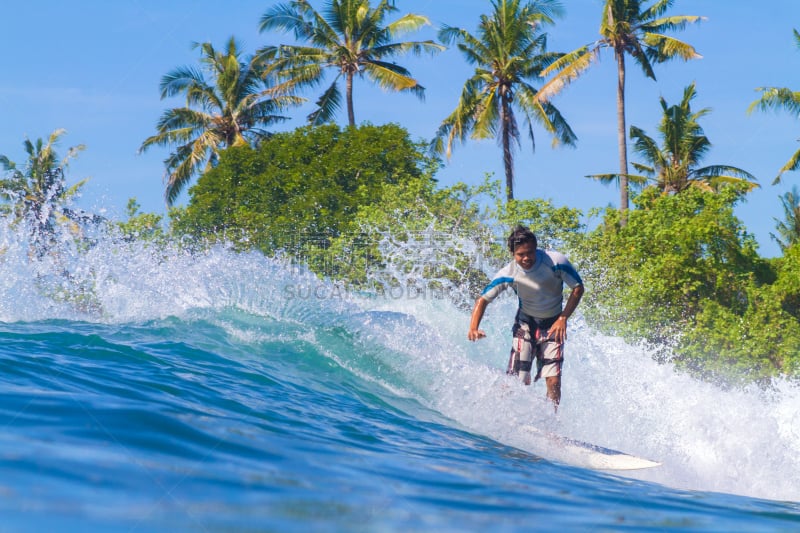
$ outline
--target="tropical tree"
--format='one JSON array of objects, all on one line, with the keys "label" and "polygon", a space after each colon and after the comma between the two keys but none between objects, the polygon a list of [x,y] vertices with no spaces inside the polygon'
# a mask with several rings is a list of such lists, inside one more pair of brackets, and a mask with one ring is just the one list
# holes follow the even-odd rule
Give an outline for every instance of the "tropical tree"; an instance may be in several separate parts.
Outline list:
[{"label": "tropical tree", "polygon": [[791,190],[780,197],[784,213],[784,220],[775,219],[778,235],[770,233],[771,238],[776,241],[783,253],[792,245],[800,241],[800,196],[796,187]]},{"label": "tropical tree", "polygon": [[[631,126],[630,135],[634,142],[634,151],[647,163],[643,164],[634,163],[634,167],[642,174],[631,174],[627,176],[630,182],[639,185],[653,184],[664,193],[678,193],[692,186],[711,191],[718,191],[722,186],[734,184],[741,187],[741,191],[749,191],[758,186],[756,178],[742,169],[728,165],[698,166],[712,146],[699,123],[699,119],[711,112],[707,107],[693,113],[690,101],[696,97],[695,85],[691,84],[685,88],[681,103],[669,106],[663,97],[659,98],[663,113],[658,129],[661,140],[661,146],[638,127]],[[617,173],[588,176],[607,183],[621,178]]]},{"label": "tropical tree", "polygon": [[[763,111],[773,109],[778,110],[782,109],[789,112],[793,116],[800,114],[800,93],[787,88],[769,87],[764,87],[756,89],[761,92],[761,97],[750,105],[747,112],[750,113],[757,108]],[[788,171],[798,170],[800,167],[800,150],[797,150],[791,157],[787,163],[780,169],[778,174],[772,183],[774,185],[780,183],[783,174]],[[796,46],[800,49],[800,33],[795,29],[793,32]]]},{"label": "tropical tree", "polygon": [[186,106],[166,110],[157,123],[157,134],[147,138],[140,147],[140,153],[156,145],[174,147],[174,151],[165,161],[165,196],[168,206],[172,204],[190,179],[202,169],[207,170],[217,163],[221,150],[228,147],[256,143],[270,135],[264,128],[289,118],[276,113],[290,106],[300,104],[303,100],[291,94],[285,85],[275,84],[272,77],[263,75],[270,70],[266,64],[269,58],[265,55],[243,57],[238,43],[231,37],[223,50],[217,50],[208,42],[192,45],[201,51],[202,70],[187,66],[177,68],[163,77],[160,84],[162,99],[182,94],[186,96]]},{"label": "tropical tree", "polygon": [[407,189],[433,188],[437,160],[428,154],[425,145],[412,141],[408,133],[395,124],[381,126],[365,125],[341,128],[333,123],[315,127],[309,126],[275,134],[272,139],[256,148],[235,147],[224,152],[218,165],[200,177],[190,190],[190,203],[173,227],[179,233],[187,233],[211,240],[223,239],[245,249],[256,247],[269,254],[281,249],[290,254],[305,254],[303,247],[313,240],[323,248],[331,238],[354,228],[356,211],[361,207],[375,204],[375,209],[382,209],[385,192]]},{"label": "tropical tree", "polygon": [[542,30],[545,24],[553,24],[553,17],[561,13],[560,4],[554,0],[536,0],[523,3],[519,0],[492,0],[492,15],[481,15],[477,36],[461,28],[445,26],[439,31],[439,38],[447,44],[456,43],[468,62],[476,66],[474,73],[465,83],[456,109],[442,123],[433,142],[434,151],[451,156],[454,140],[497,138],[502,147],[507,201],[513,200],[514,176],[512,142],[520,143],[520,134],[515,111],[522,114],[528,127],[528,134],[535,149],[533,122],[537,122],[553,136],[554,144],[561,143],[573,146],[577,138],[559,110],[550,103],[537,98],[537,90],[532,84],[532,80],[538,80],[544,69],[562,54],[546,52],[546,34]]},{"label": "tropical tree", "polygon": [[86,147],[79,145],[69,148],[65,157],[59,161],[55,146],[65,132],[64,128],[53,131],[45,143],[40,137],[35,143],[26,138],[23,145],[28,157],[24,167],[20,168],[5,155],[0,155],[0,163],[7,174],[0,180],[0,198],[4,203],[0,208],[0,212],[13,218],[13,224],[25,221],[29,230],[31,248],[40,256],[51,246],[58,223],[69,220],[78,221],[88,218],[81,211],[69,209],[67,205],[70,200],[88,180],[85,179],[70,187],[66,187],[65,172],[70,160]]},{"label": "tropical tree", "polygon": [[617,133],[619,153],[620,212],[627,211],[629,204],[628,177],[628,164],[626,139],[625,92],[626,69],[625,56],[630,55],[648,78],[656,80],[652,65],[676,58],[687,60],[701,57],[691,45],[664,34],[664,32],[683,29],[688,25],[704,19],[699,16],[664,16],[675,0],[656,0],[647,7],[647,0],[604,0],[600,29],[600,39],[563,56],[560,60],[553,63],[543,74],[557,73],[539,92],[539,99],[549,99],[571,81],[577,78],[597,60],[602,49],[613,49],[617,70]]},{"label": "tropical tree", "polygon": [[293,32],[296,40],[308,42],[308,46],[294,45],[267,46],[259,50],[258,54],[277,58],[273,68],[292,84],[302,86],[316,86],[323,82],[326,68],[337,71],[334,80],[317,101],[317,109],[308,116],[309,124],[318,125],[332,120],[341,103],[340,80],[344,79],[346,104],[349,126],[355,126],[353,95],[353,83],[356,76],[365,76],[382,88],[395,91],[410,91],[422,99],[425,90],[406,68],[386,60],[410,51],[416,54],[440,52],[444,47],[432,41],[410,42],[392,42],[398,35],[417,30],[430,22],[426,17],[414,14],[407,14],[384,26],[385,17],[398,9],[388,0],[381,0],[375,8],[371,7],[370,0],[329,0],[324,16],[314,9],[308,0],[291,0],[268,9],[260,21],[260,31],[276,29]]}]

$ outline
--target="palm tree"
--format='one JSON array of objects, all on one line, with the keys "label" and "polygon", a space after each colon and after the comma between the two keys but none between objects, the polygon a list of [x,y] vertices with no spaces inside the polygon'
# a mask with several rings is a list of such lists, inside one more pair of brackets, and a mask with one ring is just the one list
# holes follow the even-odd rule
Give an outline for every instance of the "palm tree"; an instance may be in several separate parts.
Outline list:
[{"label": "palm tree", "polygon": [[[795,92],[788,88],[766,87],[756,89],[762,93],[761,97],[750,105],[747,112],[750,113],[756,108],[765,111],[771,109],[782,109],[787,111],[792,115],[797,117],[800,112],[800,92]],[[800,169],[800,149],[794,153],[786,164],[780,169],[778,174],[772,183],[774,185],[780,183],[783,174],[787,171],[792,171]],[[796,46],[800,49],[800,33],[795,29],[793,32]]]},{"label": "palm tree", "polygon": [[481,15],[477,37],[460,28],[444,26],[439,33],[439,39],[448,44],[455,42],[470,64],[476,65],[474,73],[464,84],[458,106],[442,123],[433,142],[434,151],[450,156],[455,139],[465,142],[468,136],[474,139],[483,139],[497,137],[502,147],[508,201],[513,200],[514,178],[512,140],[520,144],[520,132],[515,114],[515,109],[524,116],[530,138],[535,149],[533,122],[538,122],[553,136],[554,142],[573,146],[577,138],[557,108],[550,103],[537,100],[537,90],[530,81],[537,80],[545,68],[561,54],[546,52],[546,33],[542,32],[543,25],[553,23],[553,17],[560,13],[560,6],[555,0],[535,0],[522,4],[520,0],[493,0],[491,16]]},{"label": "palm tree", "polygon": [[188,66],[180,67],[170,72],[162,78],[160,85],[162,99],[182,94],[186,95],[186,106],[170,109],[163,113],[157,124],[158,133],[146,139],[138,151],[143,152],[155,145],[174,147],[174,152],[166,159],[165,196],[168,206],[172,204],[190,179],[202,169],[206,170],[215,164],[223,148],[257,142],[270,134],[263,128],[288,118],[275,113],[292,105],[298,105],[302,100],[290,94],[285,86],[278,84],[272,85],[273,79],[263,74],[269,71],[268,56],[242,58],[238,43],[231,36],[224,50],[218,51],[210,43],[194,44],[201,52],[201,63],[212,79],[207,80],[204,72]]},{"label": "palm tree", "polygon": [[46,143],[40,137],[35,143],[26,138],[23,145],[28,157],[25,166],[21,169],[5,155],[0,155],[0,163],[6,172],[6,176],[0,180],[0,198],[5,202],[0,209],[0,213],[13,217],[13,223],[24,221],[28,224],[31,248],[40,256],[52,245],[56,227],[62,220],[71,219],[75,221],[84,218],[78,211],[68,209],[66,205],[88,180],[85,179],[67,189],[65,179],[65,171],[70,160],[86,147],[79,145],[69,148],[65,157],[59,161],[54,147],[66,130],[58,129],[51,133]]},{"label": "palm tree", "polygon": [[[693,113],[690,103],[696,95],[695,85],[692,84],[685,88],[681,104],[669,106],[663,97],[659,99],[663,113],[658,129],[662,143],[661,147],[641,129],[634,126],[630,127],[630,135],[634,142],[634,150],[647,164],[634,163],[634,167],[643,174],[627,176],[632,183],[640,185],[651,183],[666,194],[678,193],[690,187],[698,187],[705,190],[716,191],[726,185],[738,185],[745,191],[749,191],[758,186],[756,178],[742,169],[728,165],[698,166],[711,148],[711,144],[697,121],[711,111],[707,107]],[[608,183],[619,178],[618,173],[588,176]]]},{"label": "palm tree", "polygon": [[445,48],[429,40],[420,42],[391,42],[395,37],[406,32],[415,31],[430,22],[422,15],[408,14],[384,26],[383,21],[388,14],[398,9],[387,0],[381,0],[373,10],[369,0],[329,0],[324,16],[315,10],[307,0],[291,0],[268,9],[260,21],[260,31],[279,29],[293,32],[296,39],[307,42],[309,46],[286,45],[264,47],[257,53],[278,57],[274,69],[293,84],[315,86],[323,82],[325,69],[335,69],[336,75],[331,85],[325,90],[316,103],[318,108],[308,116],[309,123],[316,125],[331,121],[342,101],[337,83],[344,77],[348,121],[350,126],[355,126],[353,95],[353,82],[356,76],[365,76],[385,90],[409,91],[423,99],[424,89],[410,74],[408,70],[386,59],[408,52],[419,54],[423,52],[436,53]]},{"label": "palm tree", "polygon": [[599,40],[568,54],[553,64],[543,74],[558,73],[539,93],[540,98],[549,99],[567,84],[581,75],[599,56],[600,51],[605,48],[613,50],[617,69],[617,132],[619,152],[620,211],[624,213],[628,208],[628,165],[626,139],[625,92],[626,66],[625,56],[630,55],[648,78],[656,80],[652,65],[676,58],[687,60],[701,57],[692,46],[662,33],[667,31],[684,29],[686,25],[705,19],[699,16],[664,16],[675,0],[656,0],[647,8],[645,0],[605,0],[603,7]]},{"label": "palm tree", "polygon": [[774,218],[778,235],[770,233],[770,237],[777,242],[782,252],[784,252],[792,245],[800,241],[800,197],[796,186],[792,190],[780,196],[784,213],[784,221]]}]

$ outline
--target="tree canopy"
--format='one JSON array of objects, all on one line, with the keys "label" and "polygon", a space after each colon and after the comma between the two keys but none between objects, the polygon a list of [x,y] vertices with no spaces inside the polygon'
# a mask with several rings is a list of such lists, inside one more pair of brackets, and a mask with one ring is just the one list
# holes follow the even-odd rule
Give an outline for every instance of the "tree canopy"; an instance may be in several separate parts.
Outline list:
[{"label": "tree canopy", "polygon": [[424,154],[424,146],[411,140],[405,130],[395,125],[350,127],[342,129],[335,125],[322,125],[277,134],[257,148],[235,147],[224,152],[217,166],[204,174],[190,190],[191,201],[177,224],[182,230],[216,239],[223,238],[247,247],[254,246],[268,253],[281,249],[296,250],[298,244],[314,240],[324,243],[353,226],[353,216],[360,207],[378,202],[388,187],[424,188],[432,189],[435,183],[432,176],[438,163]]}]

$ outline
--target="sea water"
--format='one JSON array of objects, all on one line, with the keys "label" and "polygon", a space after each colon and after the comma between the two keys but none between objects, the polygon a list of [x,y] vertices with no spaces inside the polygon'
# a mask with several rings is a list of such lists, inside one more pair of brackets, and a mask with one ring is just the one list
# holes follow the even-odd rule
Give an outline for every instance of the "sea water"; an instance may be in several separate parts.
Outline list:
[{"label": "sea water", "polygon": [[[32,261],[13,229],[4,228],[0,259],[0,531],[219,531],[330,532],[642,530],[733,531],[800,530],[800,386],[781,379],[768,391],[756,387],[728,391],[653,361],[647,352],[591,330],[578,313],[571,321],[564,368],[562,405],[556,415],[540,382],[528,387],[505,375],[514,299],[498,299],[488,310],[483,324],[488,338],[472,344],[466,340],[469,308],[435,293],[404,290],[360,294],[319,278],[293,262],[217,247],[199,253],[109,238],[73,256]],[[531,426],[658,461],[661,467],[629,472],[592,471],[525,430]]]}]

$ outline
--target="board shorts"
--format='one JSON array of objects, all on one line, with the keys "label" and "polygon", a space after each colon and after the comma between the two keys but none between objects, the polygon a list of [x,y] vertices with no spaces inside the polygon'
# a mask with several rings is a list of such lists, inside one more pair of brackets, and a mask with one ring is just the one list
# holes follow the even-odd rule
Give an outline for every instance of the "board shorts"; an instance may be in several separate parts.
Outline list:
[{"label": "board shorts", "polygon": [[528,316],[520,311],[517,315],[512,331],[513,338],[511,351],[508,365],[507,374],[520,376],[525,384],[531,384],[531,375],[534,359],[536,363],[536,372],[533,382],[541,378],[556,377],[560,376],[562,372],[564,342],[558,343],[548,335],[548,331],[559,315],[546,319],[540,320]]}]

